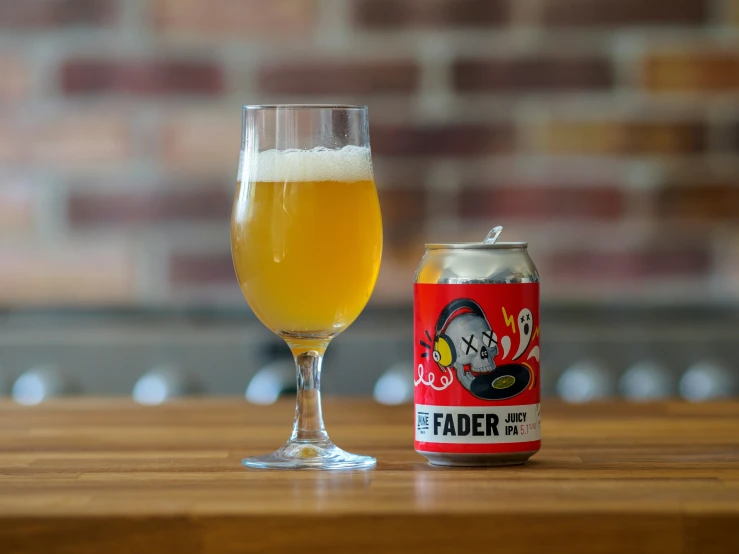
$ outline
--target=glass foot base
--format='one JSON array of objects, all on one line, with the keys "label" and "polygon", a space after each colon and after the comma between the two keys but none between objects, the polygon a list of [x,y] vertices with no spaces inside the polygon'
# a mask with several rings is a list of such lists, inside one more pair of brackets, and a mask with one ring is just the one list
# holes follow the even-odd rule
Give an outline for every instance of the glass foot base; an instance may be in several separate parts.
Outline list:
[{"label": "glass foot base", "polygon": [[303,469],[326,470],[356,470],[373,468],[376,464],[375,458],[369,456],[357,455],[346,452],[329,442],[324,443],[306,442],[289,442],[275,452],[267,455],[246,458],[242,459],[242,465],[248,468],[269,469]]}]

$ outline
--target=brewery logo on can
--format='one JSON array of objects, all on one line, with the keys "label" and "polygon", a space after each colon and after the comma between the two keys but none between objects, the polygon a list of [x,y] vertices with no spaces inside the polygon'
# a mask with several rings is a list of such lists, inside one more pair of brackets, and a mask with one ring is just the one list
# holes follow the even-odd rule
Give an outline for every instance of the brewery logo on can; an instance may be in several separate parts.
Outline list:
[{"label": "brewery logo on can", "polygon": [[[414,344],[415,448],[432,462],[450,465],[496,465],[510,463],[521,463],[540,448],[539,288],[538,275],[535,282],[486,282],[481,274],[474,278],[454,278],[447,282],[416,282],[414,292],[415,340]],[[497,248],[476,252],[475,256],[499,257],[505,245],[500,243]],[[459,247],[446,258],[463,255],[464,248]]]}]

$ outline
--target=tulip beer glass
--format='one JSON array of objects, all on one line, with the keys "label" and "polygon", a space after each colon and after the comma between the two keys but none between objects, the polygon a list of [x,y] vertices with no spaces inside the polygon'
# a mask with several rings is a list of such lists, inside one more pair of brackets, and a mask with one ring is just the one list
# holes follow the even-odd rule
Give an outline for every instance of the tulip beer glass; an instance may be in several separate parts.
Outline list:
[{"label": "tulip beer glass", "polygon": [[232,256],[239,284],[248,303],[261,322],[289,344],[297,365],[297,405],[292,437],[273,454],[243,459],[244,466],[258,468],[354,469],[374,466],[374,458],[347,453],[332,444],[325,429],[321,412],[320,381],[322,357],[331,339],[348,327],[360,314],[372,293],[379,271],[382,247],[382,222],[372,168],[366,106],[268,105],[243,107],[241,155],[231,225]]}]

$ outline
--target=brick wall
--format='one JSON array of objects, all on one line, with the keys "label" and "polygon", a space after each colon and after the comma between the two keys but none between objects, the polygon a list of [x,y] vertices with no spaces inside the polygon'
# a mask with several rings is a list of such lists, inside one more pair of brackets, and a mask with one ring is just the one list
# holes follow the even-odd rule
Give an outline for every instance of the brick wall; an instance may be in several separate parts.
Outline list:
[{"label": "brick wall", "polygon": [[372,142],[385,220],[386,246],[376,302],[407,301],[423,241],[480,240],[494,224],[504,224],[506,239],[527,239],[542,273],[546,297],[580,301],[607,296],[639,300],[720,300],[739,296],[739,0],[131,0],[0,0],[0,304],[160,304],[213,301],[241,305],[229,257],[228,220],[238,154],[241,104],[265,102],[362,102],[370,105]]}]

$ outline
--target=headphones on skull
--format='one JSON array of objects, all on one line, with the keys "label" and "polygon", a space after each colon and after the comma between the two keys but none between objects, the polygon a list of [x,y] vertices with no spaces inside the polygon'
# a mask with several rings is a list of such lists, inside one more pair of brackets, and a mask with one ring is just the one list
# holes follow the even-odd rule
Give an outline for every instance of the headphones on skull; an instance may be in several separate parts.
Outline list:
[{"label": "headphones on skull", "polygon": [[446,329],[453,319],[461,314],[471,313],[483,318],[487,322],[486,316],[480,306],[475,302],[469,299],[461,298],[451,302],[442,310],[436,323],[432,357],[439,365],[443,369],[450,367],[456,362],[457,355],[453,340],[445,334]]}]

